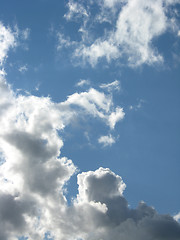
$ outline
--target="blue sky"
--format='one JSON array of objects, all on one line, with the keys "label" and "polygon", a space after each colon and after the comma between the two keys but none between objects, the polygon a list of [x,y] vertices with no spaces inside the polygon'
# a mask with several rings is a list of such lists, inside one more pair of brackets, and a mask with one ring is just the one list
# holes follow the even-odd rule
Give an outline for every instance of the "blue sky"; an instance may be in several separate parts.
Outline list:
[{"label": "blue sky", "polygon": [[95,1],[73,0],[61,1],[53,0],[11,1],[7,0],[1,2],[0,19],[0,121],[2,130],[0,135],[1,169],[0,215],[4,230],[0,239],[49,239],[89,240],[122,238],[128,240],[135,236],[138,240],[145,239],[165,239],[160,225],[167,229],[166,238],[178,240],[180,236],[179,216],[180,208],[179,174],[180,168],[180,114],[179,110],[180,100],[180,59],[179,55],[180,47],[180,2],[175,0],[107,0]]}]

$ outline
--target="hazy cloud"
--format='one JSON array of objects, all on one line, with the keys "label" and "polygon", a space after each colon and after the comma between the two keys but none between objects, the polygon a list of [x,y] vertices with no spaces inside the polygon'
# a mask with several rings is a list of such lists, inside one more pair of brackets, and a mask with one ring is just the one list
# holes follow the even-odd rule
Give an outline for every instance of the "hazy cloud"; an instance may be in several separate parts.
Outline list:
[{"label": "hazy cloud", "polygon": [[27,65],[22,65],[24,66],[19,67],[18,71],[19,69],[19,72],[23,73],[27,71],[28,71],[28,69]]},{"label": "hazy cloud", "polygon": [[120,82],[117,80],[114,81],[110,83],[104,84],[102,84],[101,83],[100,88],[105,89],[106,89],[110,92],[114,90],[115,90],[119,91],[120,89]]},{"label": "hazy cloud", "polygon": [[90,85],[90,81],[85,79],[80,79],[80,81],[78,81],[76,85],[77,87],[81,87],[86,85]]}]

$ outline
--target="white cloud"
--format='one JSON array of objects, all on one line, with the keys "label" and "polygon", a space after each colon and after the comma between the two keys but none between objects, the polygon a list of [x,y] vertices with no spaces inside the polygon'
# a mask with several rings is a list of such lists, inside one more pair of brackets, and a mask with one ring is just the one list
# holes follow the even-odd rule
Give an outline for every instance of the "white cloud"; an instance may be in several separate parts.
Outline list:
[{"label": "white cloud", "polygon": [[113,8],[118,4],[126,3],[128,1],[126,0],[103,0],[105,7],[112,8]]},{"label": "white cloud", "polygon": [[30,34],[30,29],[28,28],[25,29],[21,31],[21,36],[23,40],[27,40],[29,38]]},{"label": "white cloud", "polygon": [[65,36],[61,33],[59,33],[57,34],[58,40],[57,50],[60,50],[65,47],[66,48],[72,47],[77,45],[78,44],[74,41],[71,41],[69,37],[65,38]]},{"label": "white cloud", "polygon": [[100,87],[100,88],[105,89],[107,89],[110,93],[112,90],[116,90],[119,91],[120,89],[120,82],[117,80],[114,81],[110,83],[105,84],[101,84]]},{"label": "white cloud", "polygon": [[180,221],[180,212],[174,216],[174,218],[176,221]]},{"label": "white cloud", "polygon": [[76,85],[77,87],[81,87],[85,85],[90,85],[90,81],[86,79],[80,79],[79,83],[78,81]]},{"label": "white cloud", "polygon": [[27,71],[28,71],[28,69],[27,65],[22,65],[24,66],[19,67],[18,71],[19,69],[19,72],[23,73]]},{"label": "white cloud", "polygon": [[136,111],[142,108],[142,107],[145,102],[145,100],[141,99],[140,99],[136,105],[130,105],[129,108],[131,110],[135,110]]},{"label": "white cloud", "polygon": [[[163,56],[159,53],[157,48],[153,45],[153,41],[169,30],[176,32],[178,31],[177,25],[177,21],[174,15],[169,14],[169,10],[172,5],[179,3],[178,1],[150,0],[145,1],[143,0],[126,0],[128,1],[115,0],[111,1],[105,0],[97,3],[96,7],[98,10],[97,15],[93,16],[93,11],[95,3],[91,1],[82,8],[87,9],[92,14],[80,14],[79,17],[86,15],[86,18],[81,18],[82,24],[79,30],[82,38],[80,42],[75,42],[77,43],[73,54],[73,58],[80,58],[85,63],[89,62],[93,67],[98,63],[100,59],[105,58],[109,63],[113,60],[120,60],[120,62],[127,64],[132,67],[136,67],[144,64],[151,65],[163,62]],[[73,13],[82,13],[86,10],[80,11],[79,3],[82,7],[82,0],[76,3],[70,0],[69,5],[73,9],[69,8],[68,19],[73,21]],[[111,28],[105,29],[99,37],[97,25],[103,22],[103,21],[108,22]]]},{"label": "white cloud", "polygon": [[118,107],[114,108],[113,103],[111,96],[106,95],[103,93],[91,88],[88,92],[84,92],[80,93],[81,94],[76,93],[68,97],[67,101],[66,101],[61,105],[63,106],[67,106],[72,105],[70,106],[76,105],[80,107],[86,111],[89,114],[93,115],[94,117],[98,117],[106,122],[110,127],[112,129],[115,127],[116,123],[124,118],[125,114],[123,110],[123,108]]},{"label": "white cloud", "polygon": [[105,136],[101,136],[98,140],[98,142],[104,146],[104,147],[109,146],[110,146],[115,143],[115,139],[111,136],[113,135],[109,135]]},{"label": "white cloud", "polygon": [[[65,221],[68,217],[67,211],[69,211],[64,193],[65,184],[72,175],[76,172],[76,168],[71,160],[61,156],[61,150],[63,142],[57,131],[63,129],[76,118],[87,115],[90,115],[103,120],[109,126],[109,118],[114,111],[112,98],[94,89],[85,92],[72,94],[65,102],[55,103],[49,98],[44,97],[26,96],[13,92],[5,79],[5,74],[0,75],[0,123],[1,127],[0,142],[1,161],[0,170],[0,182],[1,186],[0,195],[0,220],[2,223],[0,227],[0,239],[16,239],[16,236],[24,235],[32,239],[43,239],[44,234],[49,231],[59,239],[63,239],[65,229],[58,227],[62,224],[67,225]],[[102,209],[100,204],[99,209]]]},{"label": "white cloud", "polygon": [[[18,240],[21,235],[29,239],[43,240],[46,232],[55,240],[75,240],[79,239],[88,240],[95,240],[99,239],[106,240],[122,239],[127,240],[159,240],[163,239],[172,240],[176,240],[180,238],[180,224],[172,217],[168,215],[160,215],[152,208],[141,202],[136,209],[129,209],[127,200],[123,197],[123,192],[126,186],[121,177],[117,175],[107,168],[100,168],[95,171],[85,172],[78,174],[78,194],[70,206],[68,206],[65,194],[65,185],[72,175],[76,173],[77,169],[71,160],[61,156],[61,150],[63,146],[63,142],[60,136],[62,131],[75,117],[88,116],[99,118],[113,129],[118,120],[124,119],[124,113],[122,108],[114,106],[111,96],[107,95],[92,88],[86,92],[72,94],[65,102],[56,103],[47,97],[25,96],[12,91],[5,78],[6,73],[2,70],[0,76],[0,124],[1,128],[0,137],[0,156],[1,160],[0,171],[0,239],[5,240]],[[9,47],[5,47],[4,54],[8,51]]]},{"label": "white cloud", "polygon": [[0,22],[0,30],[1,28],[0,35],[0,65],[2,65],[7,57],[8,50],[11,48],[14,48],[17,44],[16,40],[17,34],[17,32],[13,32],[10,28],[6,28],[3,24],[4,23]]},{"label": "white cloud", "polygon": [[84,16],[87,17],[88,15],[87,11],[80,2],[75,1],[71,0],[67,3],[68,11],[68,13],[63,16],[68,20],[70,20],[75,17],[80,17]]},{"label": "white cloud", "polygon": [[[61,156],[61,150],[63,142],[57,130],[61,130],[71,122],[75,117],[86,114],[108,120],[112,113],[116,115],[118,111],[113,112],[113,106],[112,99],[94,89],[90,89],[88,92],[76,93],[68,97],[66,101],[61,103],[54,103],[49,98],[30,96],[17,95],[6,82],[3,75],[1,76],[0,85],[0,110],[1,108],[0,121],[1,129],[0,140],[1,160],[6,160],[0,167],[0,182],[1,186],[0,195],[0,239],[11,239],[15,240],[24,235],[30,239],[42,240],[47,232],[56,240],[76,239],[91,240],[99,239],[108,240],[114,239],[135,240],[153,240],[160,239],[175,240],[180,238],[180,224],[168,215],[159,215],[153,208],[148,206],[144,203],[140,203],[137,209],[129,209],[127,200],[123,197],[123,193],[125,186],[121,177],[115,174],[109,169],[100,168],[95,171],[85,172],[78,175],[78,194],[70,206],[68,206],[64,191],[68,179],[76,172],[76,168],[71,160]],[[107,141],[111,138],[110,134],[109,137]]]}]

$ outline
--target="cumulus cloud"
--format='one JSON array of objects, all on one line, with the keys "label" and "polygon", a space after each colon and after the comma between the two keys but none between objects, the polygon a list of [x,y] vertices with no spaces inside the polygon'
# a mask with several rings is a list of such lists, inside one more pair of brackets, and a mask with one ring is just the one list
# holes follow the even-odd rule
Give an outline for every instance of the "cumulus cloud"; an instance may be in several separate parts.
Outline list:
[{"label": "cumulus cloud", "polygon": [[[117,110],[113,103],[112,97],[96,90],[92,88],[86,92],[71,94],[65,102],[55,103],[48,97],[25,96],[13,91],[5,79],[6,73],[2,68],[0,76],[0,122],[1,126],[0,141],[1,162],[0,169],[0,182],[1,186],[0,195],[0,219],[1,223],[0,230],[0,239],[17,239],[21,236],[25,236],[32,239],[43,239],[47,232],[51,232],[55,239],[62,239],[66,234],[66,221],[68,217],[67,211],[69,211],[66,198],[64,193],[66,183],[74,173],[75,175],[77,169],[71,160],[61,156],[61,149],[63,146],[63,142],[60,136],[60,131],[63,129],[76,118],[83,116],[90,116],[98,118],[102,120],[112,128],[121,119],[116,119],[113,126],[109,123],[113,113],[116,115]],[[4,41],[0,42],[4,47]],[[60,228],[61,224],[65,226]],[[122,115],[124,113],[122,108]]]},{"label": "cumulus cloud", "polygon": [[18,95],[12,91],[3,76],[1,76],[0,93],[1,116],[0,121],[1,126],[0,143],[1,157],[5,160],[1,162],[0,171],[0,181],[1,185],[0,196],[0,239],[6,240],[11,239],[15,240],[22,236],[32,239],[40,240],[44,239],[45,234],[49,233],[54,239],[66,240],[67,239],[74,240],[78,239],[89,240],[101,239],[106,240],[120,239],[129,240],[133,239],[142,240],[146,239],[157,240],[163,239],[174,240],[178,240],[180,236],[180,225],[174,218],[168,215],[160,215],[152,208],[141,202],[136,209],[129,209],[127,200],[123,197],[123,192],[126,186],[121,177],[117,175],[107,168],[100,168],[95,171],[85,172],[77,175],[78,191],[77,197],[73,201],[70,206],[68,206],[64,191],[67,182],[77,169],[71,160],[61,156],[61,150],[63,142],[57,130],[64,129],[74,118],[82,114],[90,115],[105,120],[106,125],[110,121],[112,125],[119,118],[115,117],[118,111],[112,112],[113,106],[112,99],[94,89],[81,93],[76,93],[68,97],[67,100],[61,103],[55,103],[49,98]]},{"label": "cumulus cloud", "polygon": [[[3,214],[1,213],[3,223],[2,227],[7,230],[2,232],[1,239],[9,239],[14,236],[26,235],[34,239],[42,239],[46,231],[53,230],[54,224],[58,225],[58,229],[61,221],[61,211],[65,211],[66,207],[66,200],[63,191],[65,184],[71,176],[75,173],[76,169],[72,161],[60,155],[60,150],[64,144],[57,131],[62,129],[76,117],[83,115],[90,115],[101,118],[107,124],[109,124],[109,118],[113,112],[113,104],[112,99],[94,89],[90,89],[88,92],[80,93],[76,93],[68,97],[67,101],[60,103],[54,103],[48,98],[18,95],[12,91],[3,76],[1,76],[0,83],[0,90],[1,96],[0,103],[1,115],[0,122],[2,129],[0,136],[0,149],[2,153],[1,158],[4,158],[4,162],[0,167],[1,196]],[[59,214],[57,223],[54,223],[54,212]],[[56,233],[58,239],[62,233]],[[38,225],[38,232],[33,226]],[[4,215],[7,215],[7,219],[4,219]],[[18,211],[17,215],[14,211]]]},{"label": "cumulus cloud", "polygon": [[[178,29],[177,19],[174,14],[169,14],[172,10],[172,6],[180,2],[177,1],[151,0],[144,1],[142,0],[115,0],[111,1],[107,0],[100,1],[96,4],[91,0],[88,5],[81,1],[75,2],[71,0],[68,4],[69,5],[68,20],[73,20],[72,16],[75,13],[81,13],[79,16],[82,20],[82,24],[79,29],[82,39],[79,43],[78,41],[72,57],[83,59],[83,63],[88,62],[94,67],[98,63],[100,59],[105,58],[109,63],[113,60],[119,60],[122,62],[127,64],[132,67],[136,67],[143,64],[152,65],[156,63],[162,63],[164,59],[162,54],[158,52],[158,50],[152,42],[168,30],[174,31],[177,35]],[[98,30],[98,26],[103,22],[109,22],[110,27],[104,29],[103,33],[99,37]],[[97,15],[93,15],[93,10],[96,6],[96,10],[98,8]],[[92,14],[87,14],[86,9]],[[83,7],[83,11],[79,10]],[[82,17],[82,15],[87,17],[86,18]],[[78,7],[79,4],[82,7]]]},{"label": "cumulus cloud", "polygon": [[[150,240],[171,239],[177,240],[180,236],[180,225],[171,216],[158,214],[154,208],[141,201],[136,209],[129,209],[127,200],[123,197],[123,192],[126,186],[121,177],[113,173],[110,169],[104,168],[100,168],[95,171],[84,172],[78,175],[79,192],[76,199],[74,201],[74,205],[68,211],[73,222],[74,230],[70,235],[67,231],[67,235],[62,239],[74,239],[79,238],[85,240],[93,240],[98,239],[109,240],[118,239],[129,240],[133,239],[142,240],[146,239]],[[80,225],[80,229],[76,226]],[[78,217],[75,217],[77,213]]]},{"label": "cumulus cloud", "polygon": [[105,136],[101,136],[98,140],[98,142],[104,146],[110,146],[115,143],[115,139],[111,136],[113,135],[109,135]]},{"label": "cumulus cloud", "polygon": [[[86,92],[76,93],[69,96],[66,101],[58,103],[53,102],[49,97],[24,96],[13,91],[5,79],[6,75],[2,69],[0,76],[0,124],[1,128],[0,137],[0,150],[1,154],[0,177],[0,240],[17,240],[23,236],[28,239],[44,240],[45,235],[49,235],[55,240],[75,240],[79,239],[88,240],[98,240],[96,239],[109,240],[119,239],[128,240],[158,240],[178,240],[180,237],[180,224],[172,217],[168,215],[160,215],[152,208],[141,202],[136,209],[129,209],[127,200],[122,196],[126,186],[121,177],[117,175],[107,168],[100,168],[95,171],[84,172],[77,175],[78,193],[70,206],[67,203],[65,192],[66,183],[77,170],[77,168],[71,160],[65,157],[61,156],[61,150],[63,146],[63,141],[61,137],[61,130],[65,128],[75,117],[79,118],[83,115],[94,117],[104,121],[110,128],[114,128],[116,123],[124,117],[124,112],[122,108],[118,107],[114,107],[112,97],[96,90],[92,88]],[[4,46],[4,40],[0,43],[0,49],[2,49],[1,44]]]},{"label": "cumulus cloud", "polygon": [[14,48],[17,44],[16,40],[17,34],[18,33],[14,31],[14,32],[9,28],[5,27],[1,21],[0,24],[0,30],[1,28],[0,35],[0,62],[1,66],[4,62],[4,61],[7,57],[8,50],[11,48]]}]

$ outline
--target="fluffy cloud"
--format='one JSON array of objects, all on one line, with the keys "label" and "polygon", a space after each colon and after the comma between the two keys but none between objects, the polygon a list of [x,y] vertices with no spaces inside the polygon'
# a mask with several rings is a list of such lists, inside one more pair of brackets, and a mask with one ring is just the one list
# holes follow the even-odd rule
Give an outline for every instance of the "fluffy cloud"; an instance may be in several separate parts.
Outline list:
[{"label": "fluffy cloud", "polygon": [[116,123],[124,118],[125,114],[123,110],[123,108],[117,107],[114,110],[113,102],[111,96],[106,95],[103,93],[91,88],[88,92],[76,93],[68,97],[67,101],[66,101],[60,105],[63,106],[71,106],[75,105],[80,107],[86,111],[88,113],[94,116],[94,117],[98,117],[106,122],[110,127],[112,129],[115,127]]},{"label": "fluffy cloud", "polygon": [[[12,90],[5,78],[5,73],[2,69],[0,76],[0,123],[1,127],[0,140],[1,163],[0,168],[0,183],[1,187],[0,192],[0,240],[18,240],[22,235],[28,239],[33,239],[42,240],[47,233],[55,240],[75,240],[79,239],[88,240],[95,240],[99,239],[106,240],[116,239],[131,240],[131,239],[138,240],[144,239],[151,240],[178,240],[180,237],[180,225],[174,218],[168,215],[160,215],[152,208],[141,202],[136,209],[129,209],[127,200],[123,196],[125,185],[121,177],[117,175],[107,168],[100,168],[95,171],[85,172],[78,174],[78,193],[76,198],[72,202],[70,206],[67,203],[65,192],[66,183],[76,171],[77,169],[71,160],[61,156],[61,149],[63,146],[63,142],[60,136],[62,130],[71,122],[75,119],[85,115],[97,118],[103,121],[112,129],[114,128],[116,123],[124,117],[123,109],[119,107],[114,107],[112,97],[96,90],[92,88],[85,92],[71,94],[65,102],[55,103],[48,97],[25,96],[18,94]],[[9,46],[4,40],[0,44],[0,49],[3,49],[4,45]],[[5,27],[5,32],[10,31]],[[8,50],[8,46],[4,51],[4,53]]]},{"label": "fluffy cloud", "polygon": [[[141,240],[145,239],[158,240],[163,239],[174,240],[178,240],[180,236],[180,224],[168,215],[160,215],[151,207],[142,202],[136,209],[129,209],[127,200],[123,196],[123,192],[125,188],[122,178],[114,173],[109,169],[100,168],[95,171],[85,172],[78,175],[78,194],[69,207],[66,199],[64,189],[69,178],[76,172],[76,168],[71,160],[61,156],[60,151],[63,145],[63,141],[57,131],[62,129],[76,117],[82,114],[90,115],[98,117],[107,123],[111,122],[110,128],[117,120],[117,111],[112,113],[113,105],[111,98],[91,88],[88,92],[76,93],[68,97],[66,101],[61,103],[54,103],[51,99],[41,97],[17,95],[6,82],[3,75],[1,78],[0,85],[1,97],[1,116],[0,121],[1,127],[0,144],[2,155],[4,162],[0,167],[0,181],[1,185],[0,196],[0,239],[6,240],[8,239],[15,240],[21,236],[25,236],[29,239],[43,240],[46,233],[50,233],[51,238],[64,240],[68,239],[73,240],[79,239],[88,240],[93,240],[100,239],[107,240],[120,238],[125,240],[136,239]],[[122,114],[121,110],[118,114]]]},{"label": "fluffy cloud", "polygon": [[110,135],[106,136],[101,136],[98,140],[99,143],[102,144],[104,145],[102,146],[110,146],[115,143],[115,139],[111,136],[113,135]]},{"label": "fluffy cloud", "polygon": [[[122,62],[127,64],[132,67],[136,67],[145,64],[152,65],[156,63],[163,63],[163,56],[159,53],[157,48],[153,45],[153,41],[156,39],[168,30],[178,32],[178,26],[176,18],[172,13],[173,12],[171,7],[180,1],[148,0],[147,1],[139,0],[116,0],[110,1],[108,0],[98,1],[97,5],[91,0],[89,4],[85,4],[82,0],[76,3],[70,0],[69,5],[68,20],[75,20],[72,17],[74,13],[82,13],[77,17],[81,17],[82,24],[79,29],[83,39],[78,43],[76,45],[74,52],[73,57],[80,58],[85,62],[89,62],[93,67],[98,63],[100,59],[105,58],[108,62],[119,59]],[[98,36],[98,25],[106,21],[111,26],[105,29],[101,36]],[[93,16],[93,10],[95,6],[98,10],[97,15]],[[91,14],[87,14],[85,8],[89,10]],[[81,7],[77,7],[78,3]],[[83,11],[79,10],[83,7]],[[82,15],[87,17],[86,18],[82,17]]]},{"label": "fluffy cloud", "polygon": [[1,21],[0,24],[0,30],[1,28],[0,35],[0,65],[2,65],[7,56],[8,50],[11,48],[15,47],[17,43],[16,41],[17,33],[18,32],[13,32],[10,28],[6,28],[2,23]]},{"label": "fluffy cloud", "polygon": [[[0,206],[2,227],[0,239],[10,239],[17,236],[24,235],[28,236],[33,239],[41,239],[47,231],[55,232],[55,236],[61,239],[63,229],[58,229],[63,219],[59,216],[67,217],[64,212],[67,207],[66,199],[64,193],[64,186],[71,176],[77,171],[72,161],[60,155],[60,151],[63,145],[63,142],[59,135],[57,130],[61,130],[76,118],[86,115],[91,115],[102,120],[112,128],[119,119],[117,116],[112,125],[112,114],[117,115],[117,110],[113,111],[113,103],[110,97],[94,89],[81,93],[76,93],[68,97],[65,102],[55,103],[48,98],[18,95],[12,91],[3,76],[1,76],[0,83],[0,91],[1,95],[0,104],[1,114],[0,123],[2,128],[0,136],[0,148],[4,162],[0,167],[1,197]],[[124,114],[121,109],[122,119]]]},{"label": "fluffy cloud", "polygon": [[[62,239],[66,234],[65,228],[68,227],[65,221],[68,217],[67,213],[68,209],[66,198],[64,193],[66,183],[76,171],[76,167],[71,160],[61,156],[61,150],[63,142],[60,136],[60,131],[76,118],[83,116],[92,116],[100,119],[112,128],[121,119],[117,116],[112,125],[112,114],[117,115],[117,108],[114,107],[112,97],[96,90],[92,88],[86,92],[72,94],[65,102],[55,103],[48,97],[25,96],[12,91],[10,86],[5,79],[6,74],[3,68],[0,73],[0,122],[1,126],[0,141],[1,162],[0,169],[0,182],[1,186],[0,195],[0,219],[1,223],[0,230],[0,239],[4,240],[9,239],[14,240],[21,236],[26,236],[32,239],[43,239],[46,233],[50,232],[54,235],[56,239]],[[9,48],[15,46],[15,38],[9,29],[4,27],[4,37],[0,43],[0,48],[2,51],[2,64],[7,55]],[[124,117],[123,109],[121,109],[122,118]],[[61,224],[65,226],[60,228]]]},{"label": "fluffy cloud", "polygon": [[178,240],[180,236],[180,225],[170,215],[159,215],[153,207],[150,207],[145,203],[141,201],[136,209],[129,209],[127,200],[123,197],[123,192],[126,186],[123,182],[121,177],[115,174],[107,168],[99,168],[98,170],[94,171],[85,172],[78,175],[79,192],[76,199],[74,200],[74,204],[68,210],[70,224],[72,224],[74,231],[66,231],[63,239],[74,239],[93,240],[98,239],[109,240],[118,239],[129,240],[133,239],[141,240],[146,239],[157,240],[171,239]]}]

